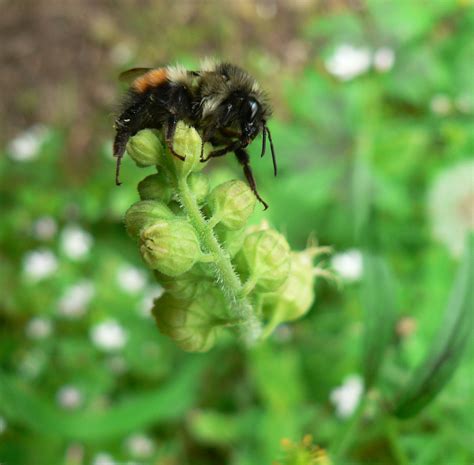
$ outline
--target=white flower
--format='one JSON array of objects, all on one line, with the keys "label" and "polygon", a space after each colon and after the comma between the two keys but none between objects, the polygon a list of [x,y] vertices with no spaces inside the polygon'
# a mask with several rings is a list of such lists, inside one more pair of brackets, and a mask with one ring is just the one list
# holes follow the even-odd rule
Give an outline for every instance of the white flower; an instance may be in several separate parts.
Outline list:
[{"label": "white flower", "polygon": [[463,252],[465,244],[466,234],[470,231],[474,231],[474,161],[469,160],[457,164],[442,172],[432,185],[428,197],[428,209],[431,221],[433,236],[448,247],[453,256],[459,257]]},{"label": "white flower", "polygon": [[57,223],[52,217],[48,216],[44,216],[36,220],[33,225],[33,234],[37,239],[42,240],[48,240],[52,238],[56,234],[57,230]]},{"label": "white flower", "polygon": [[89,281],[82,281],[66,289],[63,295],[58,302],[58,311],[61,315],[72,318],[80,317],[84,315],[87,309],[87,306],[94,295],[95,291],[93,283]]},{"label": "white flower", "polygon": [[26,334],[29,338],[38,340],[47,338],[52,332],[52,324],[50,320],[45,318],[40,317],[36,317],[31,319],[28,323],[26,327]]},{"label": "white flower", "polygon": [[117,43],[110,51],[110,57],[111,61],[118,65],[125,65],[132,60],[134,55],[134,51],[131,45],[127,42],[122,41]]},{"label": "white flower", "polygon": [[341,418],[347,418],[353,413],[359,403],[363,390],[363,383],[361,377],[357,375],[351,375],[345,379],[342,385],[331,391],[330,395],[330,399],[336,409],[336,414]]},{"label": "white flower", "polygon": [[7,423],[4,417],[0,416],[0,434],[4,433],[7,427]]},{"label": "white flower", "polygon": [[38,348],[31,351],[26,352],[20,362],[19,367],[19,371],[25,378],[32,379],[36,378],[43,370],[48,362],[48,359],[44,351]]},{"label": "white flower", "polygon": [[92,465],[118,465],[111,455],[107,453],[101,452],[94,456],[92,463]]},{"label": "white flower", "polygon": [[377,71],[382,72],[386,72],[390,70],[393,66],[395,61],[395,54],[392,48],[387,47],[383,47],[378,49],[374,52],[373,61],[374,67]]},{"label": "white flower", "polygon": [[94,326],[91,330],[90,336],[96,347],[105,351],[112,351],[120,349],[125,345],[127,338],[127,334],[121,325],[116,320],[106,320]]},{"label": "white flower", "polygon": [[442,94],[438,94],[433,96],[430,102],[430,107],[432,112],[436,114],[441,116],[445,116],[451,112],[453,105],[450,98],[446,95]]},{"label": "white flower", "polygon": [[57,393],[56,398],[59,405],[64,408],[69,409],[75,409],[81,405],[82,401],[82,395],[78,388],[74,386],[70,385],[66,385],[61,387]]},{"label": "white flower", "polygon": [[61,247],[64,253],[72,260],[78,260],[84,258],[89,252],[93,242],[92,237],[90,234],[77,226],[69,225],[64,228],[61,234]]},{"label": "white flower", "polygon": [[152,310],[154,300],[159,298],[163,293],[163,288],[159,285],[154,285],[149,287],[145,290],[144,295],[141,301],[138,306],[138,311],[141,316],[146,317],[151,317],[151,308]]},{"label": "white flower", "polygon": [[371,63],[371,55],[369,49],[364,47],[360,48],[355,47],[349,44],[343,44],[338,47],[330,58],[326,60],[325,64],[327,71],[342,80],[350,80],[368,71]]},{"label": "white flower", "polygon": [[135,293],[141,291],[145,287],[146,283],[146,276],[144,272],[132,266],[127,265],[120,268],[117,273],[117,281],[120,287],[125,291],[129,293]]},{"label": "white flower", "polygon": [[14,138],[9,144],[7,149],[10,156],[13,160],[21,162],[31,160],[37,157],[41,146],[45,140],[48,134],[47,128],[43,125],[37,124],[24,131]]},{"label": "white flower", "polygon": [[23,272],[30,280],[37,281],[46,278],[55,272],[58,267],[58,262],[55,255],[50,250],[44,249],[28,252],[23,259]]},{"label": "white flower", "polygon": [[153,442],[149,437],[142,434],[135,434],[127,438],[126,442],[126,446],[129,452],[133,457],[141,459],[145,459],[149,457],[153,454],[155,448]]},{"label": "white flower", "polygon": [[356,249],[351,249],[344,252],[334,255],[331,260],[331,264],[336,273],[344,279],[348,281],[356,281],[360,279],[362,275],[363,271],[363,259],[362,255],[360,251]]}]

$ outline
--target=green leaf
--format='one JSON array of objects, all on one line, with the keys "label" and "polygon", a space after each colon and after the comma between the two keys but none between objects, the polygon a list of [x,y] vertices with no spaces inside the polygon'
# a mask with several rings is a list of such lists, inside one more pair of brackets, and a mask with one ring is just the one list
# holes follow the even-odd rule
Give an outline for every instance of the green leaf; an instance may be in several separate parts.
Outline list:
[{"label": "green leaf", "polygon": [[474,243],[472,237],[467,246],[463,263],[460,268],[445,312],[445,320],[425,359],[414,373],[411,379],[396,397],[391,411],[396,417],[407,418],[415,415],[425,407],[435,398],[448,382],[458,366],[471,332],[473,321]]},{"label": "green leaf", "polygon": [[202,368],[202,359],[194,359],[181,368],[179,375],[160,389],[139,393],[129,397],[118,404],[100,412],[65,412],[52,405],[46,400],[34,394],[32,390],[10,375],[4,373],[0,373],[0,409],[10,421],[19,423],[39,433],[84,441],[97,441],[113,437],[118,437],[156,423],[180,418],[195,402],[198,384],[195,380]]},{"label": "green leaf", "polygon": [[362,301],[365,314],[364,319],[363,354],[363,369],[365,388],[369,388],[375,383],[383,361],[385,350],[391,339],[396,310],[395,294],[392,277],[384,260],[376,255],[364,254],[364,278],[362,292]]}]

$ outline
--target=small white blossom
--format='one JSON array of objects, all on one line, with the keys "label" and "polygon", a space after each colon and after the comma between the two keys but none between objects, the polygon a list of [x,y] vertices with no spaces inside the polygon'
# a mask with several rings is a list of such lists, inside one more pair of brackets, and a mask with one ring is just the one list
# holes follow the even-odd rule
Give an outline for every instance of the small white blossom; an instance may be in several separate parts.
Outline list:
[{"label": "small white blossom", "polygon": [[360,251],[356,249],[351,249],[344,252],[334,255],[331,259],[331,263],[332,267],[336,273],[344,279],[348,281],[356,281],[360,279],[362,275],[363,271],[363,259],[362,255]]},{"label": "small white blossom", "polygon": [[91,330],[90,334],[92,341],[96,347],[105,351],[112,351],[120,349],[124,346],[127,340],[127,334],[121,325],[116,320],[106,320],[94,326]]},{"label": "small white blossom", "polygon": [[146,277],[145,273],[141,270],[132,266],[127,265],[120,268],[117,273],[117,281],[120,287],[125,291],[129,293],[136,293],[140,291],[145,287],[146,283]]},{"label": "small white blossom", "polygon": [[53,274],[58,269],[58,262],[55,255],[50,250],[44,249],[28,252],[23,259],[23,272],[27,278],[36,281],[43,279]]},{"label": "small white blossom", "polygon": [[110,51],[110,57],[111,61],[118,65],[125,65],[131,61],[134,55],[134,51],[131,45],[127,42],[122,41],[117,43]]},{"label": "small white blossom", "polygon": [[37,124],[24,131],[14,138],[9,144],[7,150],[11,159],[20,162],[28,161],[37,157],[42,144],[43,144],[48,134],[47,128],[43,125]]},{"label": "small white blossom", "polygon": [[5,432],[7,427],[7,423],[4,417],[0,416],[0,434],[1,434]]},{"label": "small white blossom", "polygon": [[257,17],[258,16],[266,21],[275,17],[278,11],[278,6],[276,2],[272,1],[265,1],[263,2],[257,2],[256,7],[255,5]]},{"label": "small white blossom", "polygon": [[342,80],[350,80],[368,71],[371,64],[371,55],[369,49],[365,47],[358,48],[349,44],[343,44],[338,47],[330,58],[326,60],[325,64],[327,71]]},{"label": "small white blossom", "polygon": [[93,459],[92,461],[92,465],[118,465],[117,463],[111,455],[107,453],[101,452],[97,454],[96,454]]},{"label": "small white blossom", "polygon": [[428,197],[428,209],[431,221],[433,236],[448,247],[453,256],[458,257],[463,253],[467,233],[474,230],[474,161],[469,160],[458,164],[449,168],[440,174],[431,187]]},{"label": "small white blossom", "polygon": [[95,291],[93,283],[89,281],[82,281],[66,289],[63,295],[58,302],[58,313],[66,317],[75,318],[83,316],[87,310],[87,307],[94,295]]},{"label": "small white blossom", "polygon": [[163,288],[158,285],[154,285],[149,287],[145,290],[144,295],[141,301],[138,306],[138,311],[141,316],[146,317],[151,317],[151,308],[152,310],[154,300],[159,298],[163,293]]},{"label": "small white blossom", "polygon": [[359,404],[360,398],[363,392],[363,383],[361,377],[357,375],[351,375],[345,379],[342,385],[331,391],[330,395],[330,399],[336,409],[336,414],[341,418],[346,418],[352,415],[352,414]]},{"label": "small white blossom", "polygon": [[54,237],[57,231],[57,224],[53,217],[48,216],[44,216],[36,220],[33,225],[33,233],[34,237],[40,240],[48,240]]},{"label": "small white blossom", "polygon": [[81,405],[82,401],[82,395],[80,391],[77,387],[70,385],[66,385],[61,387],[57,393],[56,397],[58,404],[62,407],[66,409],[76,409]]},{"label": "small white blossom", "polygon": [[430,107],[432,112],[440,116],[445,116],[449,114],[452,110],[453,106],[451,99],[446,95],[442,94],[438,94],[433,96],[430,102]]},{"label": "small white blossom", "polygon": [[85,257],[89,252],[93,242],[92,237],[90,234],[79,227],[74,225],[69,225],[64,228],[61,234],[61,247],[64,253],[72,260],[79,260]]},{"label": "small white blossom", "polygon": [[374,68],[379,72],[385,72],[389,71],[393,67],[395,60],[395,54],[392,48],[387,47],[383,47],[378,49],[374,52],[373,60]]},{"label": "small white blossom", "polygon": [[39,340],[47,338],[52,332],[52,324],[50,320],[45,318],[40,317],[36,317],[31,319],[28,323],[26,327],[26,335],[32,339]]},{"label": "small white blossom", "polygon": [[155,449],[153,442],[149,437],[142,434],[135,434],[126,439],[126,446],[130,454],[134,457],[140,459],[145,459],[150,457],[153,453]]}]

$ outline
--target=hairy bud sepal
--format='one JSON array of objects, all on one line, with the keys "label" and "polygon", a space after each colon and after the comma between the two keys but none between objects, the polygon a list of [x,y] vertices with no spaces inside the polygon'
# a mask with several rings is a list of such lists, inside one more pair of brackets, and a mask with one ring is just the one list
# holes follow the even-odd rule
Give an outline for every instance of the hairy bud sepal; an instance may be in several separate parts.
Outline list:
[{"label": "hairy bud sepal", "polygon": [[155,221],[165,219],[173,219],[175,215],[163,202],[152,200],[143,200],[132,205],[127,211],[125,215],[125,224],[128,234],[133,238],[138,238],[142,229],[154,223]]},{"label": "hairy bud sepal", "polygon": [[162,164],[164,155],[164,147],[161,140],[161,135],[158,131],[150,129],[145,129],[140,131],[133,137],[129,141],[127,145],[127,152],[139,167],[144,167]]},{"label": "hairy bud sepal", "polygon": [[267,291],[275,291],[283,284],[288,277],[290,270],[290,248],[284,236],[270,229],[269,230],[259,231],[249,234],[245,239],[241,250],[236,258],[239,269],[244,277],[245,275],[251,285],[251,291],[254,287],[258,290]]},{"label": "hairy bud sepal", "polygon": [[231,180],[219,185],[213,189],[209,197],[209,207],[212,213],[214,222],[219,223],[228,228],[233,230],[240,229],[245,226],[250,216],[254,210],[256,202],[256,197],[249,187],[244,182],[237,180]]},{"label": "hairy bud sepal", "polygon": [[149,267],[162,273],[169,276],[178,276],[188,271],[196,262],[202,258],[202,254],[199,241],[193,228],[186,220],[178,219],[171,220],[160,220],[143,229],[140,234],[140,249],[142,256]]}]

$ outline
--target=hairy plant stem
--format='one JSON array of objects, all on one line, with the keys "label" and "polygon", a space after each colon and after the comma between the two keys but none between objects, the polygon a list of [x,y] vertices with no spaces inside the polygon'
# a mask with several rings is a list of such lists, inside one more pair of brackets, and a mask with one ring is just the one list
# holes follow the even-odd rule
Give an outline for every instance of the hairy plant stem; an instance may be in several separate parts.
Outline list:
[{"label": "hairy plant stem", "polygon": [[194,227],[199,234],[206,252],[212,255],[215,268],[216,278],[227,300],[232,313],[232,317],[237,318],[242,321],[238,326],[238,331],[243,339],[248,345],[252,345],[259,338],[261,331],[261,324],[255,315],[251,304],[245,295],[242,283],[239,277],[236,273],[232,265],[229,255],[221,246],[213,231],[212,227],[205,218],[198,205],[193,194],[190,189],[185,176],[178,176],[176,184],[177,191],[180,202]]}]

